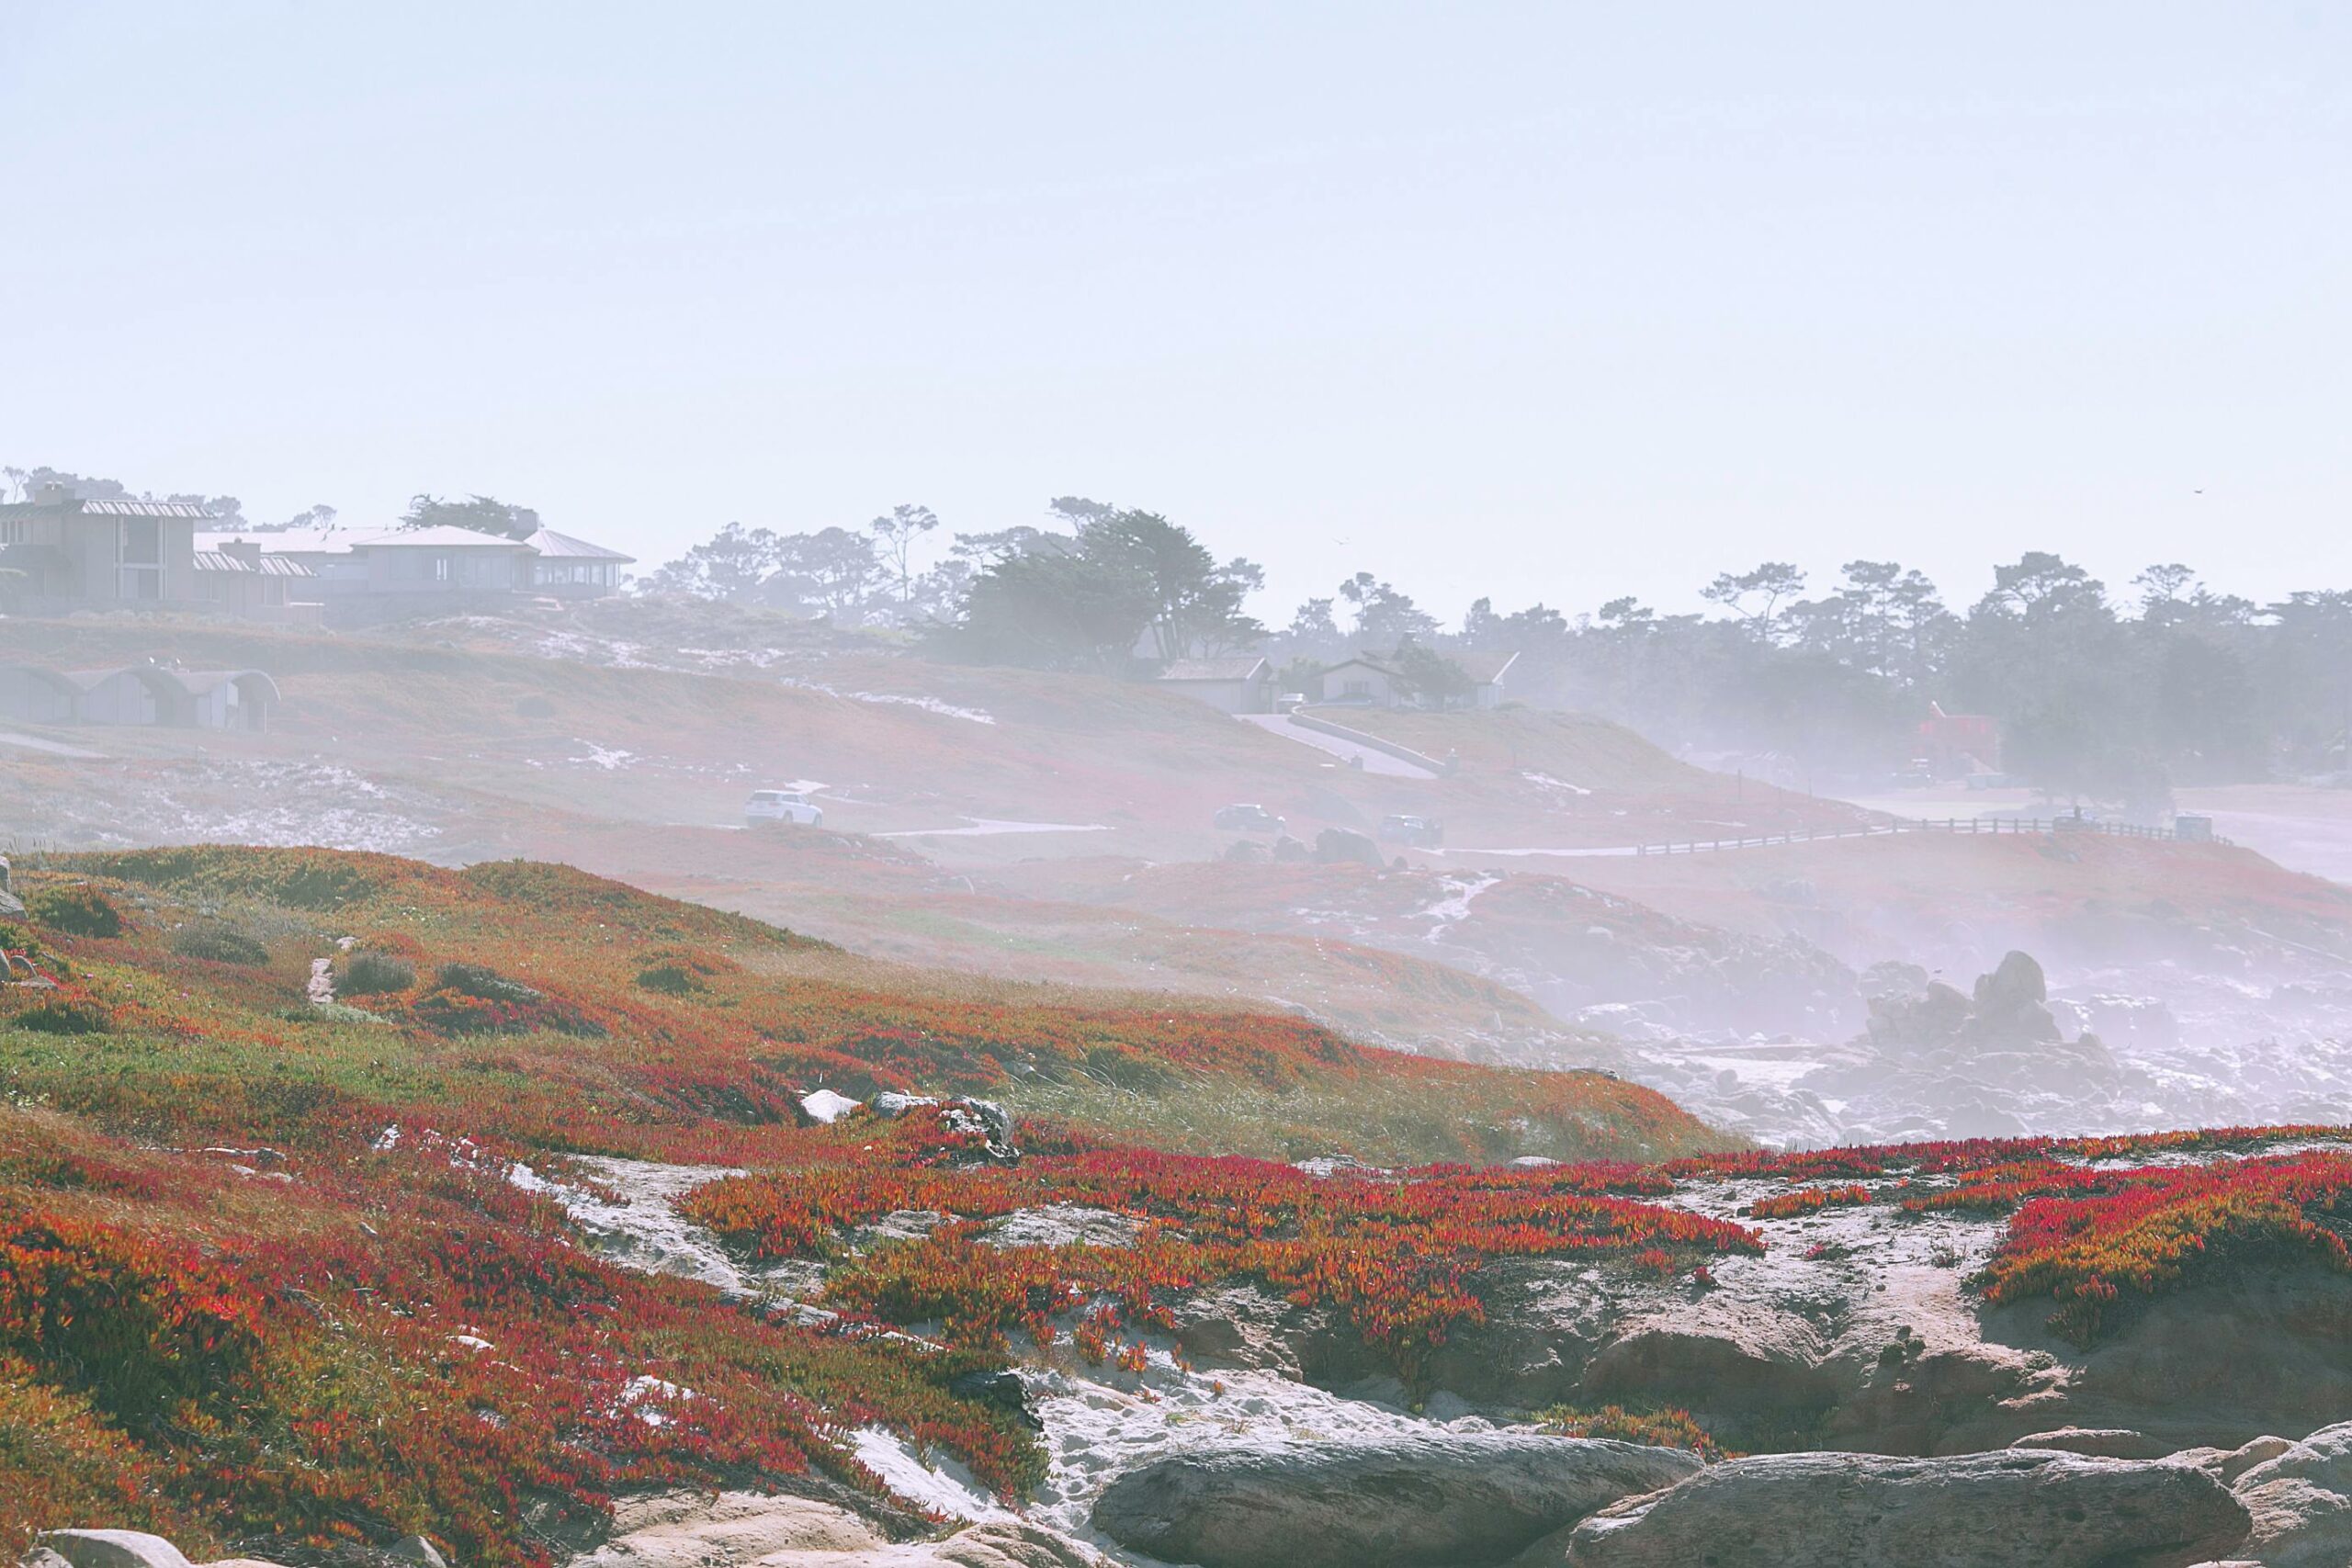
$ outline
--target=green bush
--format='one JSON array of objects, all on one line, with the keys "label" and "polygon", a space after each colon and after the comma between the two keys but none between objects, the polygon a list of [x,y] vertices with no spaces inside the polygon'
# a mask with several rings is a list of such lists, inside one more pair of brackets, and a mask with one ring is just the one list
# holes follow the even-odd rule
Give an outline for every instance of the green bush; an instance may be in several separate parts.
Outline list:
[{"label": "green bush", "polygon": [[394,955],[361,951],[348,956],[335,985],[339,996],[376,995],[407,990],[415,984],[416,975],[413,964]]},{"label": "green bush", "polygon": [[223,925],[186,927],[175,934],[170,944],[173,952],[180,955],[206,961],[246,966],[262,966],[269,961],[269,952],[262,943],[241,931]]},{"label": "green bush", "polygon": [[670,996],[684,996],[706,990],[707,986],[695,975],[679,963],[664,963],[647,967],[637,976],[636,984],[643,988]]},{"label": "green bush", "polygon": [[465,963],[441,964],[435,976],[435,988],[482,1000],[513,1004],[519,1004],[541,999],[543,993],[524,984],[504,978],[485,966]]},{"label": "green bush", "polygon": [[25,900],[29,914],[40,924],[74,936],[113,938],[120,935],[124,926],[119,909],[96,889],[84,885],[39,889]]},{"label": "green bush", "polygon": [[63,1035],[87,1035],[107,1032],[112,1021],[104,1010],[94,1003],[70,999],[56,999],[16,1014],[12,1021],[18,1027],[41,1032]]}]

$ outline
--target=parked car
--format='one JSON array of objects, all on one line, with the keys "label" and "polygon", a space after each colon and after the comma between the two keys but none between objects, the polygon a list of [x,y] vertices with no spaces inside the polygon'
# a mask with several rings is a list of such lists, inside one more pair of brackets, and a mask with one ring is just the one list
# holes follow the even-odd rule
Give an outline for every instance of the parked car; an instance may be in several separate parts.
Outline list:
[{"label": "parked car", "polygon": [[1215,813],[1214,823],[1218,829],[1234,831],[1279,834],[1283,830],[1284,819],[1257,804],[1232,804],[1220,808]]},{"label": "parked car", "polygon": [[757,790],[751,795],[744,810],[747,825],[754,827],[773,823],[815,826],[821,825],[823,811],[803,793],[779,790]]},{"label": "parked car", "polygon": [[1415,815],[1393,814],[1384,818],[1378,830],[1381,840],[1425,848],[1435,848],[1442,844],[1443,836],[1442,825],[1435,819]]}]

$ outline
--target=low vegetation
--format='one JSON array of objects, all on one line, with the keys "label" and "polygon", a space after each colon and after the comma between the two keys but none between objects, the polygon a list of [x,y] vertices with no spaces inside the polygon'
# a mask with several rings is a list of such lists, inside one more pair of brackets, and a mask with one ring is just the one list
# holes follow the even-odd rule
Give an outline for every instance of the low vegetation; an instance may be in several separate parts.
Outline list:
[{"label": "low vegetation", "polygon": [[[1713,1264],[1765,1245],[1757,1229],[1659,1203],[1681,1183],[1775,1181],[1748,1216],[1797,1220],[1866,1200],[1906,1213],[2008,1213],[2008,1235],[1978,1283],[1992,1303],[2050,1301],[2073,1333],[2107,1332],[2128,1306],[2256,1259],[2346,1267],[2339,1201],[2352,1158],[2334,1148],[2274,1154],[2275,1128],[2109,1139],[1976,1141],[1778,1155],[1730,1147],[1656,1096],[1600,1075],[1508,1073],[1369,1050],[1297,1019],[1003,987],[962,989],[841,956],[784,931],[552,866],[507,862],[461,872],[328,852],[190,850],[79,857],[20,874],[31,917],[5,939],[43,981],[0,990],[0,1549],[68,1511],[163,1530],[196,1551],[301,1561],[427,1530],[471,1563],[534,1565],[617,1489],[650,1483],[879,1485],[842,1441],[847,1429],[883,1426],[1010,1494],[1039,1475],[1036,1437],[982,1378],[1024,1338],[1133,1369],[1185,1291],[1247,1280],[1345,1320],[1409,1382],[1434,1347],[1482,1316],[1479,1279],[1498,1259],[1573,1256],[1656,1290],[1704,1288]],[[560,1179],[574,1152],[744,1167],[684,1206],[750,1260],[825,1259],[833,1320],[820,1328],[599,1260],[532,1170]],[[1023,1110],[1023,1159],[1009,1165],[952,1110],[813,1122],[799,1100],[816,1089],[989,1094]],[[991,1222],[1046,1207],[1104,1212],[1135,1234],[1128,1247],[992,1245]],[[1560,1427],[1713,1450],[1676,1411],[1559,1412]],[[312,965],[325,960],[343,983],[376,966],[365,1010],[311,998]],[[857,1228],[910,1210],[938,1223],[853,1250]],[[1356,1155],[1316,1176],[1282,1160],[1306,1151]],[[1548,1139],[1570,1164],[1499,1164]]]},{"label": "low vegetation", "polygon": [[[1306,1145],[1381,1160],[1519,1153],[1510,1119],[1586,1153],[1639,1160],[1723,1145],[1657,1096],[1600,1076],[1500,1074],[1366,1049],[1300,1020],[1026,989],[964,994],[864,964],[829,976],[830,953],[790,932],[551,866],[507,863],[453,872],[380,856],[195,848],[80,857],[18,873],[32,914],[6,938],[48,983],[0,991],[0,1551],[68,1513],[160,1529],[193,1551],[311,1561],[337,1545],[428,1530],[469,1563],[544,1562],[551,1538],[627,1485],[778,1483],[811,1472],[872,1489],[842,1433],[878,1423],[1011,1492],[1038,1473],[1035,1435],[966,1374],[1002,1364],[1002,1335],[1054,1332],[1118,1358],[1183,1280],[1248,1272],[1340,1304],[1401,1359],[1465,1310],[1461,1280],[1486,1257],[1533,1250],[1715,1252],[1747,1234],[1633,1201],[1631,1170],[1483,1176],[1461,1168],[1314,1184],[1286,1166],[1135,1148],[1153,1114],[1087,1116],[1091,1107],[1170,1105],[1170,1126],[1228,1093],[1261,1107],[1256,1121],[1203,1131],[1271,1155]],[[518,1165],[559,1174],[568,1152],[742,1165],[778,1173],[716,1190],[709,1214],[767,1255],[825,1253],[840,1227],[894,1207],[948,1202],[966,1221],[843,1271],[834,1329],[770,1320],[698,1286],[603,1264]],[[1058,1105],[1019,1169],[962,1168],[967,1140],[935,1115],[812,1125],[797,1100],[813,1089],[986,1093]],[[979,1248],[969,1224],[1041,1197],[1120,1208],[1148,1227],[1132,1261],[1112,1266],[1056,1248]],[[872,1333],[875,1319],[953,1318],[937,1348]],[[365,1010],[311,999],[311,966],[323,959]]]}]

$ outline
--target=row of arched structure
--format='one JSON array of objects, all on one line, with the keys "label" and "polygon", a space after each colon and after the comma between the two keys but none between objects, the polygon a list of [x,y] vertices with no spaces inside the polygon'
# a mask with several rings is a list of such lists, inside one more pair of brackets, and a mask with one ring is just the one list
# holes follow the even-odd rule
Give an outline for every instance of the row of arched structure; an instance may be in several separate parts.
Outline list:
[{"label": "row of arched structure", "polygon": [[29,724],[96,724],[263,730],[280,695],[271,676],[260,671],[187,671],[164,665],[142,664],[106,670],[62,671],[33,664],[0,665],[0,718]]}]

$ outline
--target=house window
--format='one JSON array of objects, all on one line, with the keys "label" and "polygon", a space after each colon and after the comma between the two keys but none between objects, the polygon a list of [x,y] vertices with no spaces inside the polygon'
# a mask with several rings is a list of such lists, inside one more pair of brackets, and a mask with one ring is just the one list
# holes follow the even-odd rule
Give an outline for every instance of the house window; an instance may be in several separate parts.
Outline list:
[{"label": "house window", "polygon": [[446,582],[449,581],[451,576],[451,558],[446,555],[437,555],[433,558],[433,577],[435,581]]},{"label": "house window", "polygon": [[1367,679],[1348,679],[1343,684],[1343,695],[1352,697],[1371,695],[1371,684]]},{"label": "house window", "polygon": [[0,546],[11,546],[24,544],[27,538],[27,522],[22,519],[9,519],[0,522]]},{"label": "house window", "polygon": [[163,598],[163,549],[160,523],[153,518],[124,519],[119,531],[119,597],[128,600],[154,601]]}]

